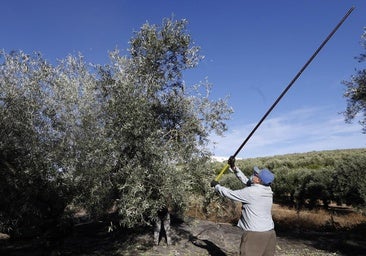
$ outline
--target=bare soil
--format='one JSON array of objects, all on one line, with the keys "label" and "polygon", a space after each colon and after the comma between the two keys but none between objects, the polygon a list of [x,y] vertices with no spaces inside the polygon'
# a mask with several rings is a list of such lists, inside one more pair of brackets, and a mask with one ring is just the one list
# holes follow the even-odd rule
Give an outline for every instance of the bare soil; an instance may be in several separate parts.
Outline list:
[{"label": "bare soil", "polygon": [[[83,220],[63,235],[17,240],[13,240],[4,234],[0,234],[0,255],[13,255],[22,256],[49,255],[53,256],[60,255],[93,255],[97,256],[108,255],[143,255],[148,256],[167,255],[196,256],[215,255],[220,256],[239,255],[238,252],[242,231],[233,224],[215,220],[204,220],[190,216],[185,218],[172,218],[172,231],[173,245],[167,246],[164,238],[157,247],[153,245],[153,230],[149,227],[142,227],[131,230],[127,229],[114,230],[113,232],[108,232],[109,220],[93,222]],[[344,226],[332,230],[326,229],[320,224],[315,222],[320,222],[319,217],[322,213],[312,214],[303,211],[302,216],[275,206],[274,211],[274,218],[276,223],[277,241],[276,256],[327,255],[344,255],[348,256],[366,255],[366,223],[363,218],[351,214],[345,215],[343,219],[336,219],[337,223]],[[349,224],[341,224],[348,219]],[[313,227],[309,224],[312,219]]]}]

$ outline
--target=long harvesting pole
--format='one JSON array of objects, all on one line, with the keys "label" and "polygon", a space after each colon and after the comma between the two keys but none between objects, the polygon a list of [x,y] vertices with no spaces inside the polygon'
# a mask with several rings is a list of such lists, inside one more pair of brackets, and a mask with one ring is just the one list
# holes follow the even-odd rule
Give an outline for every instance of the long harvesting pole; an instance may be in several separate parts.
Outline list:
[{"label": "long harvesting pole", "polygon": [[[351,7],[348,11],[343,17],[340,21],[330,33],[317,49],[304,65],[291,81],[264,115],[250,133],[237,150],[233,155],[233,157],[236,157],[237,155],[262,123],[275,107],[278,103],[291,87],[316,56],[325,45],[335,33],[338,29],[344,22],[352,12],[355,8],[356,7]],[[227,163],[222,170],[220,172],[215,179],[217,182],[225,172],[229,167]]]}]

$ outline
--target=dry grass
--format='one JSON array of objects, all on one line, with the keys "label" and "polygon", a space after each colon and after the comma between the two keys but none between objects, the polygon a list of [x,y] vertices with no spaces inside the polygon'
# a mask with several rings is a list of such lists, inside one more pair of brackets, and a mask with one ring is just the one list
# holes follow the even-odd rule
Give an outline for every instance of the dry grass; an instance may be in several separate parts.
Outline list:
[{"label": "dry grass", "polygon": [[349,229],[366,222],[366,216],[363,215],[354,211],[350,208],[346,208],[342,211],[336,212],[332,210],[328,211],[324,210],[312,210],[314,211],[305,210],[297,211],[293,209],[274,204],[272,212],[274,221],[281,226],[291,227],[301,229],[306,229],[319,230],[330,229],[334,230],[343,229]]},{"label": "dry grass", "polygon": [[[331,230],[350,229],[355,227],[358,225],[366,223],[366,216],[353,210],[352,208],[348,207],[338,208],[334,206],[328,211],[322,209],[314,210],[302,210],[298,212],[295,209],[286,207],[276,204],[274,204],[272,210],[273,218],[278,228],[283,229],[320,230]],[[241,213],[241,204],[228,201],[223,202],[219,201],[212,201],[204,210],[202,206],[203,198],[193,198],[186,214],[187,216],[195,218],[208,220],[216,222],[236,223]]]},{"label": "dry grass", "polygon": [[224,222],[225,223],[233,223],[237,221],[240,216],[241,212],[241,208],[239,204],[226,200],[224,203],[220,201],[211,201],[210,204],[203,208],[203,198],[197,197],[193,197],[195,198],[191,198],[189,207],[185,214],[186,216],[198,219],[207,220],[220,223]]}]

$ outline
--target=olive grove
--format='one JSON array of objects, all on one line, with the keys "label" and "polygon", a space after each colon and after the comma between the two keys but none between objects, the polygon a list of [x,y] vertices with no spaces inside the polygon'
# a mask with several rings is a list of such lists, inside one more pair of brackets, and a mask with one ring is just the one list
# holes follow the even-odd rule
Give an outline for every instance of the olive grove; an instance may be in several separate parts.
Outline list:
[{"label": "olive grove", "polygon": [[[266,167],[273,171],[275,175],[275,179],[272,186],[275,195],[274,202],[294,207],[299,210],[304,209],[313,209],[320,206],[327,209],[332,202],[338,205],[347,205],[364,211],[366,206],[366,180],[365,178],[366,148],[360,149],[338,150],[290,154],[242,160],[237,161],[238,165],[245,174],[251,175],[253,171],[253,166]],[[223,182],[228,182],[230,187],[240,187],[235,176],[232,174],[224,178]]]},{"label": "olive grove", "polygon": [[220,134],[226,130],[225,122],[232,112],[225,99],[211,100],[211,85],[207,82],[191,85],[184,83],[184,71],[196,67],[202,57],[187,30],[187,21],[165,19],[160,26],[145,24],[131,37],[129,55],[122,56],[118,48],[110,53],[110,63],[106,65],[88,64],[82,55],[68,56],[53,66],[38,53],[28,54],[21,51],[7,53],[2,51],[0,55],[0,204],[0,232],[26,236],[26,232],[41,233],[51,227],[59,227],[73,209],[84,208],[91,217],[99,217],[113,208],[118,215],[118,225],[133,227],[154,219],[157,211],[163,207],[172,207],[178,212],[184,209],[188,193],[194,190],[204,190],[208,183],[206,173],[210,153],[207,147],[211,131]]}]

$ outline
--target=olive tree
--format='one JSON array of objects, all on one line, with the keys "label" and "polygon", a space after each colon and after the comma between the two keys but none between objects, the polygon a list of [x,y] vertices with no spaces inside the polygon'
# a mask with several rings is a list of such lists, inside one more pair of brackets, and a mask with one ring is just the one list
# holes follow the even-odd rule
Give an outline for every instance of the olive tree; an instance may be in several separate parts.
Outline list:
[{"label": "olive tree", "polygon": [[[3,209],[0,214],[0,227],[2,231],[11,233],[15,235],[24,235],[24,231],[36,233],[41,232],[59,225],[65,213],[66,207],[72,203],[82,204],[78,195],[95,190],[94,178],[105,175],[105,169],[109,170],[108,163],[99,148],[106,144],[104,132],[105,123],[103,117],[103,95],[98,89],[98,81],[81,55],[75,57],[69,56],[54,66],[46,62],[39,53],[31,54],[26,54],[22,52],[13,52],[9,54],[1,52],[2,61],[0,68],[0,169],[1,194],[0,201]],[[107,202],[105,198],[109,191],[103,194],[103,185],[98,190],[98,194],[94,196],[94,204],[98,204],[97,209],[101,209],[100,204]],[[106,178],[100,178],[96,180],[108,182]]]},{"label": "olive tree", "polygon": [[366,158],[365,155],[355,155],[353,156],[345,157],[337,161],[334,174],[332,188],[333,196],[333,200],[339,204],[344,204],[351,205],[358,208],[365,208],[366,204],[366,186],[364,170]]},{"label": "olive tree", "polygon": [[196,187],[203,186],[202,179],[210,152],[206,149],[210,132],[222,133],[226,128],[224,121],[228,118],[231,110],[223,99],[215,101],[210,99],[211,85],[206,82],[197,85],[187,86],[183,79],[184,71],[194,67],[200,62],[199,48],[194,46],[186,27],[187,20],[174,21],[166,18],[160,26],[145,24],[130,40],[129,56],[122,57],[117,49],[111,53],[111,64],[102,68],[103,86],[107,92],[108,103],[106,112],[108,113],[107,128],[109,132],[115,166],[111,171],[116,194],[116,204],[120,217],[120,225],[133,226],[155,218],[158,210],[164,207],[173,208],[178,211],[183,210],[190,191]]},{"label": "olive tree", "polygon": [[49,108],[45,105],[50,92],[49,81],[53,79],[54,72],[52,66],[45,61],[40,54],[29,55],[22,52],[13,52],[9,54],[1,51],[0,78],[0,189],[0,202],[2,210],[0,214],[0,230],[15,235],[25,235],[25,232],[33,233],[41,232],[50,225],[56,225],[62,215],[69,198],[67,187],[62,178],[62,174],[55,167],[52,159],[52,125],[50,121]]},{"label": "olive tree", "polygon": [[186,20],[176,21],[165,19],[160,27],[146,24],[132,37],[128,56],[121,56],[118,49],[110,53],[110,65],[88,65],[82,56],[68,56],[53,66],[43,59],[40,53],[31,55],[21,52],[1,53],[0,74],[0,183],[0,203],[3,210],[0,214],[0,229],[5,232],[30,227],[42,232],[42,227],[58,225],[68,206],[80,206],[86,209],[90,215],[100,216],[113,206],[119,212],[119,224],[131,227],[155,218],[157,211],[163,207],[175,208],[178,212],[183,210],[189,193],[193,190],[202,189],[209,183],[204,178],[210,153],[207,149],[209,135],[213,132],[220,134],[226,129],[224,121],[229,118],[231,111],[224,99],[211,100],[211,86],[207,81],[194,85],[186,85],[183,78],[185,70],[196,67],[200,61],[199,48],[194,45],[186,27]]},{"label": "olive tree", "polygon": [[[344,97],[347,98],[347,105],[346,110],[344,114],[346,122],[350,122],[355,119],[357,114],[362,113],[363,115],[360,121],[359,121],[363,128],[363,133],[366,133],[366,69],[361,69],[363,70],[358,70],[356,74],[352,76],[350,81],[344,81],[343,83],[346,87],[345,94],[344,92]],[[362,36],[362,45],[366,50],[366,29]],[[364,62],[366,59],[366,53],[363,53],[357,58],[359,62]]]},{"label": "olive tree", "polygon": [[98,216],[104,213],[104,210],[112,204],[110,194],[111,183],[109,179],[109,172],[112,165],[109,160],[108,153],[109,141],[108,141],[105,127],[106,121],[104,110],[106,99],[102,90],[99,79],[96,73],[96,66],[87,63],[82,55],[76,56],[68,56],[64,59],[59,61],[58,65],[54,67],[54,75],[50,84],[53,93],[47,99],[46,105],[51,113],[50,120],[53,125],[52,130],[53,134],[52,147],[52,160],[64,177],[71,183],[74,190],[72,204],[81,207],[87,208],[90,216]]}]

